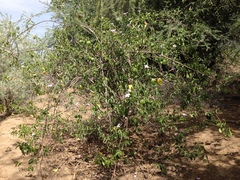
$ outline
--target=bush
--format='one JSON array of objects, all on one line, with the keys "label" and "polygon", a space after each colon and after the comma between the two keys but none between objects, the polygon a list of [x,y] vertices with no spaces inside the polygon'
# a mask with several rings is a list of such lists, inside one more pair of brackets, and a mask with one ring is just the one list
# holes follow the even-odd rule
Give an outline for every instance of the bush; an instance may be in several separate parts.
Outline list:
[{"label": "bush", "polygon": [[[0,86],[0,95],[1,111],[8,115],[15,111],[29,98],[34,94],[37,79],[42,78],[42,74],[37,74],[37,71],[33,71],[33,67],[38,68],[39,64],[43,64],[40,53],[44,50],[41,48],[42,44],[39,38],[35,36],[31,36],[30,33],[32,26],[22,18],[18,22],[14,23],[9,18],[2,15],[0,23],[1,28],[0,33],[0,40],[1,44],[0,49],[1,54],[0,65],[0,79],[1,77]],[[26,23],[27,29],[22,29],[21,26]]]},{"label": "bush", "polygon": [[[45,53],[47,61],[42,64],[38,61],[41,68],[36,68],[33,72],[44,72],[56,81],[55,90],[62,90],[69,87],[74,87],[75,91],[79,93],[86,92],[91,99],[94,115],[86,122],[81,121],[81,115],[75,116],[76,120],[69,124],[67,120],[60,118],[57,113],[53,116],[49,115],[50,109],[44,109],[42,114],[38,117],[45,122],[44,131],[40,132],[38,138],[45,137],[50,134],[60,140],[67,136],[85,137],[89,141],[98,141],[98,148],[95,153],[95,162],[106,167],[112,167],[119,162],[133,157],[142,152],[139,148],[146,149],[150,147],[154,150],[159,166],[164,169],[161,162],[176,155],[193,159],[204,152],[203,147],[198,145],[191,147],[186,146],[185,136],[189,133],[204,126],[205,121],[191,125],[187,124],[189,119],[180,114],[180,110],[186,108],[190,109],[191,118],[204,113],[202,104],[209,95],[208,91],[221,81],[219,74],[224,63],[223,54],[220,49],[225,41],[232,43],[232,39],[227,34],[224,23],[220,23],[222,16],[218,15],[218,22],[215,23],[205,17],[200,18],[203,13],[209,12],[213,8],[204,0],[204,7],[200,6],[200,2],[187,3],[186,1],[179,7],[174,3],[167,2],[163,8],[153,6],[154,9],[148,9],[148,4],[138,1],[130,8],[120,0],[114,5],[105,6],[108,1],[82,1],[81,5],[76,1],[53,0],[50,9],[54,12],[60,23],[54,30],[53,35],[48,44],[52,44],[52,50]],[[145,131],[153,136],[154,144],[149,143],[144,140]],[[180,104],[182,108],[175,108],[172,113],[166,111],[171,104]],[[231,134],[224,124],[218,123],[219,127]],[[90,2],[97,7],[96,10],[87,8]],[[117,12],[117,7],[126,5]],[[41,76],[37,82],[42,83]],[[229,46],[229,51],[235,49]],[[57,105],[57,98],[53,99]],[[182,124],[187,125],[183,129]],[[50,121],[54,122],[52,127]],[[31,131],[27,134],[31,136]]]}]

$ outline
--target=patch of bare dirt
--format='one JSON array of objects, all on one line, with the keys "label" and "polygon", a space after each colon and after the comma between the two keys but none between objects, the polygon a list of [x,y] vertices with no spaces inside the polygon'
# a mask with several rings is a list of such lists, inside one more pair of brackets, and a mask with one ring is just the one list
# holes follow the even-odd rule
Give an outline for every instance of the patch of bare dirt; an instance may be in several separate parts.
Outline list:
[{"label": "patch of bare dirt", "polygon": [[15,163],[18,161],[22,160],[23,163],[22,166],[25,167],[27,166],[27,162],[25,158],[22,155],[22,154],[19,149],[16,149],[15,146],[17,142],[19,139],[11,135],[12,129],[21,124],[32,123],[34,120],[30,118],[26,118],[16,115],[18,116],[12,116],[5,119],[0,122],[0,144],[1,142],[0,151],[0,155],[1,153],[0,160],[0,179],[3,180],[9,180],[16,179],[21,180],[25,179],[28,174],[28,172],[22,168],[15,167]]}]

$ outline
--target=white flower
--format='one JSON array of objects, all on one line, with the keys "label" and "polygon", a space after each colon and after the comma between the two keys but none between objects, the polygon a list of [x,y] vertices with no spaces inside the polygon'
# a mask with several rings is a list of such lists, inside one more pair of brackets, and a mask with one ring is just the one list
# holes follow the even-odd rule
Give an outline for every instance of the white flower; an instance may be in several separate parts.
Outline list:
[{"label": "white flower", "polygon": [[128,93],[124,95],[124,98],[129,98],[130,97],[130,93]]},{"label": "white flower", "polygon": [[137,172],[134,172],[134,178],[138,177],[137,176]]},{"label": "white flower", "polygon": [[175,44],[171,47],[176,48],[178,46]]},{"label": "white flower", "polygon": [[48,84],[47,87],[52,87],[53,86],[52,82],[51,84]]},{"label": "white flower", "polygon": [[184,116],[187,116],[187,114],[185,113],[180,113]]},{"label": "white flower", "polygon": [[150,68],[147,64],[145,65],[144,66],[145,69],[149,69]]},{"label": "white flower", "polygon": [[120,122],[117,126],[117,128],[120,128],[121,126]]},{"label": "white flower", "polygon": [[112,30],[109,31],[113,33],[116,34],[117,33],[116,29],[112,29]]}]

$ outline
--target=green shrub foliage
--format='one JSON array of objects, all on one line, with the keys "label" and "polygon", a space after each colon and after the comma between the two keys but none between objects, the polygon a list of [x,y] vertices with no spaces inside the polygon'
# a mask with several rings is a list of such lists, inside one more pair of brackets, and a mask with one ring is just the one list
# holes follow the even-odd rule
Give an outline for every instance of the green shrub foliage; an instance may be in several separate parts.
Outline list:
[{"label": "green shrub foliage", "polygon": [[[101,154],[96,158],[96,162],[106,166],[110,166],[123,157],[126,149],[131,143],[131,137],[134,132],[131,128],[146,123],[145,126],[149,126],[150,121],[156,123],[156,130],[161,135],[174,129],[181,131],[172,122],[174,118],[164,113],[164,108],[168,105],[174,103],[180,103],[183,108],[190,106],[199,111],[201,103],[207,95],[208,89],[218,84],[224,61],[224,48],[230,49],[230,45],[237,40],[239,12],[239,1],[160,1],[124,1],[120,0],[116,1],[76,1],[52,0],[50,8],[55,14],[55,18],[59,20],[59,25],[55,29],[53,35],[53,50],[50,61],[54,67],[51,71],[54,77],[61,80],[63,88],[74,82],[75,87],[91,93],[95,100],[94,107],[97,115],[94,120],[99,126],[96,132],[99,139],[108,147],[105,156]],[[186,154],[187,149],[179,144],[185,144],[183,139],[186,129],[168,142],[164,148],[169,148],[168,143],[176,143],[176,148],[180,154]]]},{"label": "green shrub foliage", "polygon": [[[167,111],[170,104],[179,105],[183,108],[190,108],[190,116],[193,118],[203,112],[202,103],[209,95],[209,91],[215,88],[221,81],[221,73],[226,65],[225,56],[237,57],[239,46],[239,4],[238,0],[228,1],[188,1],[184,1],[124,0],[74,0],[70,1],[60,0],[52,0],[49,9],[53,14],[58,24],[54,29],[48,43],[52,50],[45,51],[44,57],[48,60],[40,63],[41,71],[53,79],[57,90],[72,87],[78,92],[86,92],[91,99],[94,115],[86,122],[81,121],[81,115],[75,116],[76,121],[70,125],[58,116],[52,126],[47,124],[53,117],[45,110],[40,119],[45,120],[44,135],[49,135],[48,130],[52,132],[54,137],[63,138],[67,133],[79,137],[85,136],[89,141],[98,141],[101,145],[95,153],[95,162],[106,167],[111,167],[120,161],[135,158],[141,153],[141,149],[152,148],[159,158],[155,159],[160,168],[165,171],[162,161],[172,157],[176,154],[182,157],[194,159],[204,151],[203,146],[188,147],[185,140],[185,135],[195,130],[197,124],[188,125],[188,119],[180,113],[180,109],[173,109],[171,113]],[[217,122],[222,131],[231,133],[229,129],[225,128],[225,124]],[[154,143],[149,143],[145,138],[147,132],[154,139]],[[204,122],[197,127],[201,128],[205,126]],[[35,69],[31,66],[33,71],[39,71],[39,67]]]}]

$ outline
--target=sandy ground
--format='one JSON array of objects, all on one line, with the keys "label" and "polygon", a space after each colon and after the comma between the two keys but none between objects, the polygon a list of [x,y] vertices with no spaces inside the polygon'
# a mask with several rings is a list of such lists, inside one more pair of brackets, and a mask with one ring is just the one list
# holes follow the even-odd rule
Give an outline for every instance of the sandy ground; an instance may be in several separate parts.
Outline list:
[{"label": "sandy ground", "polygon": [[[21,180],[26,179],[27,172],[22,169],[15,166],[15,162],[19,161],[24,160],[24,158],[21,153],[20,150],[15,148],[16,143],[20,140],[18,138],[11,135],[12,130],[17,126],[23,123],[28,123],[32,121],[32,119],[26,118],[24,118],[20,116],[12,116],[5,119],[0,122],[0,143],[1,141],[0,152],[1,156],[0,157],[0,179],[3,180],[12,180],[16,179]],[[23,164],[25,168],[27,164],[26,160]]]}]

